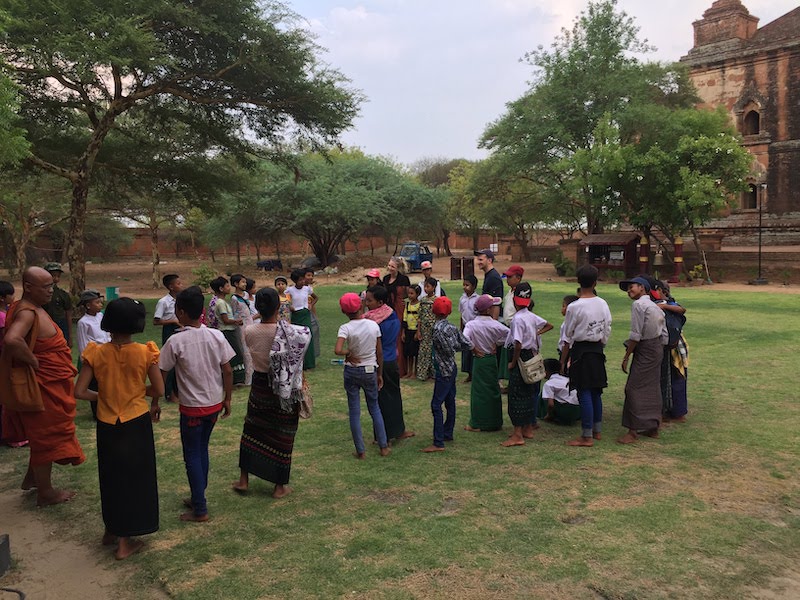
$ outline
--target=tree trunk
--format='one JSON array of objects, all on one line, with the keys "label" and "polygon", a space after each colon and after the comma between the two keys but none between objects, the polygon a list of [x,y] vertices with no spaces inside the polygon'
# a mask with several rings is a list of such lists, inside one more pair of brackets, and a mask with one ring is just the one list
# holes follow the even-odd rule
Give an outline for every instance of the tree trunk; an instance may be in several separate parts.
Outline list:
[{"label": "tree trunk", "polygon": [[241,266],[241,247],[240,240],[237,235],[236,242],[236,256],[237,266]]},{"label": "tree trunk", "polygon": [[374,256],[374,241],[373,236],[370,235],[369,237],[370,249],[370,255],[373,256]]},{"label": "tree trunk", "polygon": [[450,233],[449,230],[442,228],[441,233],[442,243],[444,247],[446,255],[449,256],[453,256],[449,243],[449,237]]},{"label": "tree trunk", "polygon": [[473,250],[478,250],[479,248],[479,240],[480,230],[476,229],[472,231],[472,240]]},{"label": "tree trunk", "polygon": [[23,238],[22,239],[13,241],[15,248],[16,269],[18,278],[22,280],[24,271],[25,271],[27,259],[26,258],[26,249],[29,242]]},{"label": "tree trunk", "polygon": [[78,296],[86,288],[84,232],[85,230],[89,181],[87,172],[82,172],[73,182],[73,192],[68,231],[66,252],[70,271],[70,292],[72,296]]},{"label": "tree trunk", "polygon": [[213,249],[209,249],[209,253],[213,264],[214,263],[216,262],[215,254],[215,252]]},{"label": "tree trunk", "polygon": [[275,243],[276,258],[279,260],[281,259],[280,246],[279,241],[276,239],[274,243]]},{"label": "tree trunk", "polygon": [[260,246],[261,245],[257,242],[255,242],[256,257],[257,261],[261,262]]},{"label": "tree trunk", "polygon": [[158,224],[155,220],[155,217],[151,216],[151,221],[149,226],[151,231],[151,248],[152,270],[152,289],[158,289],[161,287],[160,274],[160,256],[158,244],[159,240],[158,229]]}]

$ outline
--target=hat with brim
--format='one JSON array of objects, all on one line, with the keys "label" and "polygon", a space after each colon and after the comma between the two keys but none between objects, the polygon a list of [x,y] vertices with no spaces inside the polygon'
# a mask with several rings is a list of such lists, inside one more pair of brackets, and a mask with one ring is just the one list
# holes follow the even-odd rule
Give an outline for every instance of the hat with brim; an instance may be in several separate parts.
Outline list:
[{"label": "hat with brim", "polygon": [[366,274],[365,277],[370,278],[380,279],[381,275],[379,269],[375,268],[372,268],[374,269],[370,269]]},{"label": "hat with brim", "polygon": [[424,270],[428,269],[432,269],[432,265],[431,261],[423,261],[420,266],[421,269]]},{"label": "hat with brim", "polygon": [[97,290],[91,289],[87,289],[80,294],[78,304],[83,305],[91,301],[103,297]]},{"label": "hat with brim", "polygon": [[651,288],[649,283],[644,277],[638,276],[628,280],[620,281],[619,286],[622,291],[627,291],[630,284],[637,284],[642,285],[647,293],[649,293]]},{"label": "hat with brim", "polygon": [[483,294],[476,299],[475,304],[475,310],[480,313],[489,309],[496,305],[495,302],[496,298],[488,294]]},{"label": "hat with brim", "polygon": [[532,300],[532,289],[529,283],[525,282],[521,282],[514,288],[514,300],[515,304],[526,307],[531,305]]},{"label": "hat with brim", "polygon": [[494,252],[490,249],[486,248],[485,249],[474,251],[474,255],[477,256],[484,255],[488,258],[492,260],[494,260],[495,256]]},{"label": "hat with brim", "polygon": [[43,267],[45,271],[52,272],[57,272],[64,273],[61,263],[55,262],[48,262]]},{"label": "hat with brim", "polygon": [[524,268],[519,265],[512,265],[507,269],[503,275],[505,277],[515,276],[522,277],[524,274]]}]

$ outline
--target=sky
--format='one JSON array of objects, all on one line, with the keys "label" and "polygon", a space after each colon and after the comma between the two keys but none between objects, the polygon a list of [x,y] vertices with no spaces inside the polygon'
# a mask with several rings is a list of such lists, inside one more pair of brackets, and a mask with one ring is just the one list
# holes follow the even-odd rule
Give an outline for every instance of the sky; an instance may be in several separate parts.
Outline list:
[{"label": "sky", "polygon": [[[506,103],[519,98],[528,88],[533,68],[519,60],[540,45],[548,47],[563,27],[571,28],[575,18],[586,6],[585,0],[286,0],[326,52],[321,55],[323,61],[342,72],[367,98],[353,128],[342,136],[343,144],[408,165],[425,158],[484,158],[487,152],[478,148],[478,141],[486,126],[504,113]],[[658,50],[646,56],[653,60],[674,61],[687,53],[693,44],[693,21],[700,19],[714,0],[619,0],[617,7],[632,16],[640,29],[639,34]],[[759,17],[761,27],[798,6],[797,0],[742,0],[752,15]]]}]

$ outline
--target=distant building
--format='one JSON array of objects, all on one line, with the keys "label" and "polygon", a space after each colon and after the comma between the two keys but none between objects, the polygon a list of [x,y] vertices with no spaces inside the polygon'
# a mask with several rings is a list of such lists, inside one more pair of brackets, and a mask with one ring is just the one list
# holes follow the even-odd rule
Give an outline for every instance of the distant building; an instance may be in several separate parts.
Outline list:
[{"label": "distant building", "polygon": [[729,111],[734,124],[743,137],[743,144],[754,157],[753,175],[749,182],[749,191],[741,196],[739,204],[729,216],[709,224],[708,230],[716,229],[728,242],[748,243],[752,238],[753,228],[757,223],[760,203],[764,214],[765,242],[772,244],[800,243],[800,6],[759,29],[758,21],[739,0],[717,0],[694,24],[694,47],[680,61],[688,66],[703,106],[710,107],[722,105]]}]

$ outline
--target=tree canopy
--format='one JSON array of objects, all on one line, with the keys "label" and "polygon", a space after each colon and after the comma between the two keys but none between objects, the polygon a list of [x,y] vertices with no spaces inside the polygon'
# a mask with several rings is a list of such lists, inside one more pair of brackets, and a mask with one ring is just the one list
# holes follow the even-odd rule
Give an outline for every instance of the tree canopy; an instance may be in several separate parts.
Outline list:
[{"label": "tree canopy", "polygon": [[[125,3],[93,1],[60,3],[57,10],[45,0],[5,1],[0,6],[5,11],[3,43],[0,47],[1,67],[20,88],[20,115],[31,145],[30,163],[68,180],[72,189],[68,254],[74,293],[84,286],[83,237],[89,188],[95,168],[102,167],[101,150],[118,136],[135,138],[136,130],[124,128],[123,115],[146,116],[155,133],[184,126],[197,152],[259,152],[269,157],[283,156],[292,146],[317,149],[335,144],[340,133],[352,124],[362,96],[350,88],[345,76],[318,60],[320,51],[296,16],[280,2],[249,0],[134,0]],[[158,150],[142,144],[138,157],[154,156]],[[134,171],[138,160],[125,166]]]}]

